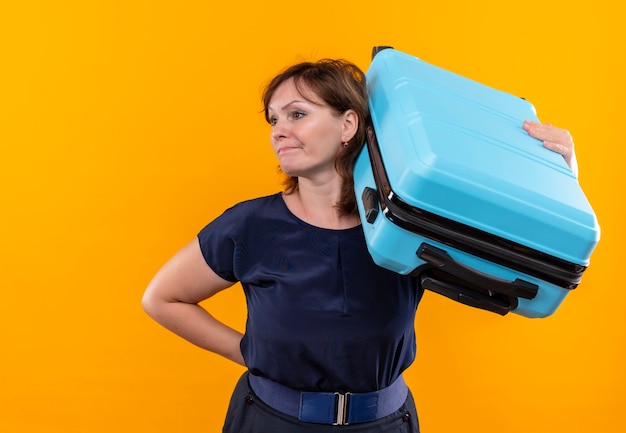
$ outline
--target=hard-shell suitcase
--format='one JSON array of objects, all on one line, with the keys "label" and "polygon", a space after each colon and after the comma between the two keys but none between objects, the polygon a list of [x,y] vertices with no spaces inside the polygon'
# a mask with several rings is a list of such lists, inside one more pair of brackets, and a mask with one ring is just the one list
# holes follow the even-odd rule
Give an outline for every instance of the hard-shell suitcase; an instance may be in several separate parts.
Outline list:
[{"label": "hard-shell suitcase", "polygon": [[359,211],[369,251],[377,264],[402,274],[414,274],[420,278],[424,287],[468,305],[504,315],[510,312],[527,317],[543,317],[553,314],[570,291],[578,285],[599,239],[599,228],[596,217],[575,176],[560,155],[545,148],[522,129],[524,119],[537,120],[534,107],[524,99],[494,89],[391,48],[377,49],[366,74],[374,130],[355,164],[354,179]]}]

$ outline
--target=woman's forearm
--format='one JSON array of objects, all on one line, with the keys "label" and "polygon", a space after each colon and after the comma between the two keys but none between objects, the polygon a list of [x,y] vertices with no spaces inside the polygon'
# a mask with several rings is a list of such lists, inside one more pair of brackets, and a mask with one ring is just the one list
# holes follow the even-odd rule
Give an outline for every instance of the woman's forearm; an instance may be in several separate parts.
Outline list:
[{"label": "woman's forearm", "polygon": [[192,343],[202,348],[220,355],[241,365],[245,364],[240,348],[242,334],[234,329],[219,321],[198,304],[170,301],[157,301],[146,299],[144,303],[144,310],[156,321],[169,330]]}]

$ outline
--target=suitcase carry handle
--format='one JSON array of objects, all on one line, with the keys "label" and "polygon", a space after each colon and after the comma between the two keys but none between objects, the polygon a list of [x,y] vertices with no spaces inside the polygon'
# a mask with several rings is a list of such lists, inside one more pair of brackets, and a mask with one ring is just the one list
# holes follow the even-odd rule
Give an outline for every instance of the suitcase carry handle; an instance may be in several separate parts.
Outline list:
[{"label": "suitcase carry handle", "polygon": [[421,276],[420,280],[422,288],[426,289],[468,306],[484,310],[499,314],[503,316],[510,312],[515,307],[506,299],[499,298],[482,293],[460,285],[449,282],[445,282],[437,279],[425,272]]},{"label": "suitcase carry handle", "polygon": [[371,54],[372,59],[381,51],[385,50],[386,49],[394,49],[394,47],[392,46],[386,46],[382,45],[384,46],[374,46],[372,49],[372,56]]},{"label": "suitcase carry handle", "polygon": [[510,281],[491,276],[462,264],[454,260],[446,251],[426,243],[422,243],[416,252],[417,256],[435,268],[466,281],[471,282],[475,285],[482,287],[490,292],[494,292],[506,295],[528,299],[534,299],[538,292],[538,286],[523,280],[517,279]]},{"label": "suitcase carry handle", "polygon": [[379,206],[380,204],[378,196],[378,192],[374,189],[369,187],[365,187],[362,194],[362,200],[364,208],[365,218],[368,223],[373,224],[377,217],[379,212]]}]

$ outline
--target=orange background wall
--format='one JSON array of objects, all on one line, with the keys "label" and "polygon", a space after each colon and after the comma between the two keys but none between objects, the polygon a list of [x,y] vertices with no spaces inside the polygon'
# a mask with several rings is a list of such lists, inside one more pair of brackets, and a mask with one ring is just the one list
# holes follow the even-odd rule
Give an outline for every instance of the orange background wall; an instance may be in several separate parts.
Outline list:
[{"label": "orange background wall", "polygon": [[[157,326],[141,311],[140,300],[144,287],[161,264],[221,210],[240,200],[276,191],[279,184],[259,101],[261,85],[279,69],[299,59],[345,57],[367,69],[373,45],[390,45],[435,64],[532,101],[542,120],[570,129],[575,139],[581,170],[580,181],[600,220],[603,236],[581,284],[550,319],[532,320],[511,315],[502,317],[465,307],[428,293],[417,316],[418,356],[406,376],[416,396],[423,432],[626,432],[626,314],[623,269],[624,127],[626,14],[607,0],[584,2],[529,0],[521,3],[484,0],[376,2],[360,1],[273,2],[181,1],[23,1],[0,5],[0,240],[0,432],[218,432],[230,393],[242,369],[190,345]],[[221,318],[241,330],[245,315],[242,295],[236,287],[207,303]]]}]

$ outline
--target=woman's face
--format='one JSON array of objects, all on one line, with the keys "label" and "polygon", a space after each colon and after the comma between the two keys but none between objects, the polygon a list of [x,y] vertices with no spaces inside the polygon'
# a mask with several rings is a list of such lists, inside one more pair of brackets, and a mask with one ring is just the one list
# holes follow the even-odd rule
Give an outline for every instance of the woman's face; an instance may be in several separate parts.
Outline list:
[{"label": "woman's face", "polygon": [[337,175],[334,164],[335,158],[344,141],[348,141],[354,134],[352,126],[356,123],[356,116],[352,110],[338,115],[314,93],[305,87],[302,95],[297,89],[293,79],[289,79],[279,86],[272,96],[268,106],[268,117],[272,126],[271,137],[271,144],[278,158],[282,171],[291,176],[314,178]]}]

